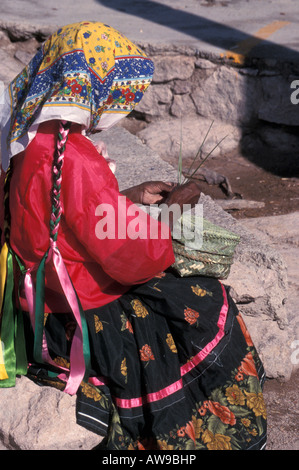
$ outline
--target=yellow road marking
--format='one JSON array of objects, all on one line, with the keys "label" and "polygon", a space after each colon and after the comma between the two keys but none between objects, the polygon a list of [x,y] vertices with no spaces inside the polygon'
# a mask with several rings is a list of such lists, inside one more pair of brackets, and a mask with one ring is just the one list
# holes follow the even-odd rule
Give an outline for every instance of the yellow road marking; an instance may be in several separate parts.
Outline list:
[{"label": "yellow road marking", "polygon": [[233,59],[236,63],[243,64],[245,60],[246,55],[258,44],[280,29],[291,23],[287,21],[278,21],[278,20],[271,23],[260,29],[253,35],[249,38],[241,42],[235,46],[233,51],[231,50],[227,51],[225,54],[221,54],[221,57],[225,57],[229,59]]}]

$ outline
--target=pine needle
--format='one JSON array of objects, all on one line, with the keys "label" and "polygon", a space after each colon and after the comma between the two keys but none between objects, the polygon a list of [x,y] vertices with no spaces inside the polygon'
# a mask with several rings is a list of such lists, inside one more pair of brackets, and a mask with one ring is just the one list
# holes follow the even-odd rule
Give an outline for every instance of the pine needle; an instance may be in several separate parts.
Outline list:
[{"label": "pine needle", "polygon": [[223,137],[214,147],[201,162],[198,166],[193,172],[192,174],[187,176],[187,181],[189,181],[194,175],[198,170],[205,162],[214,151],[221,143],[227,136],[227,135]]},{"label": "pine needle", "polygon": [[195,162],[199,155],[201,155],[201,152],[204,144],[211,129],[213,125],[214,121],[212,121],[208,130],[206,133],[204,138],[193,160],[187,172],[187,174],[189,174]]}]

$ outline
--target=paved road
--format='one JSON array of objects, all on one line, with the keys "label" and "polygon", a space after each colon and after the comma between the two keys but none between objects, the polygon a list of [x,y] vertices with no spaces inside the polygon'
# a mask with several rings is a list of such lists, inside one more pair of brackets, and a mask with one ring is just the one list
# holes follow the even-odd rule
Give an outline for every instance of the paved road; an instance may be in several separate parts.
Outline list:
[{"label": "paved road", "polygon": [[219,54],[230,50],[270,58],[299,60],[299,40],[298,36],[299,16],[298,2],[293,0],[164,0],[157,1],[147,0],[74,0],[1,0],[0,11],[0,27],[12,23],[46,30],[81,20],[97,20],[111,25],[119,29],[132,40],[157,44],[172,44],[187,46],[211,53]]}]

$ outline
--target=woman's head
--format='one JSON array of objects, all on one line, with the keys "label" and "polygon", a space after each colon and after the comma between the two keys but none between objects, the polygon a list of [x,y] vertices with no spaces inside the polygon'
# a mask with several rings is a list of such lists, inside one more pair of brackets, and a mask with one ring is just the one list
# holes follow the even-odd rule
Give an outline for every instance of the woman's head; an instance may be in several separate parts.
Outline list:
[{"label": "woman's head", "polygon": [[97,22],[82,22],[65,26],[49,37],[31,61],[10,85],[6,92],[5,101],[0,117],[2,128],[2,165],[5,170],[8,166],[10,157],[23,150],[35,134],[39,123],[53,119],[62,119],[81,124],[87,133],[108,128],[121,118],[131,112],[141,99],[151,81],[154,69],[152,61],[146,57],[144,53],[127,38],[111,27]]}]

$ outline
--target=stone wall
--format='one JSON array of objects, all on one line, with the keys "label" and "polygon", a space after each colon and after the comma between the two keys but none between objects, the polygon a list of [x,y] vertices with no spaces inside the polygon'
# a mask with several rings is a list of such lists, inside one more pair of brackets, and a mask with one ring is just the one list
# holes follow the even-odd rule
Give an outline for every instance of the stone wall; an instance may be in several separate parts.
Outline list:
[{"label": "stone wall", "polygon": [[[276,60],[248,59],[242,64],[224,57],[209,55],[205,57],[198,52],[186,49],[176,49],[166,52],[163,48],[143,47],[155,62],[155,72],[153,82],[136,110],[136,116],[145,118],[147,125],[137,134],[145,143],[165,157],[171,159],[175,151],[178,155],[182,131],[183,156],[193,156],[212,122],[213,126],[206,142],[206,152],[210,150],[225,136],[225,138],[213,153],[215,155],[241,147],[243,153],[249,155],[261,151],[266,152],[283,166],[280,155],[298,156],[299,134],[299,106],[291,102],[292,89],[290,84],[299,77],[299,63],[283,63]],[[161,127],[163,122],[163,132],[157,132]]]},{"label": "stone wall", "polygon": [[[291,103],[291,83],[299,78],[299,63],[280,62],[274,59],[247,58],[241,63],[227,57],[195,50],[191,48],[172,45],[151,45],[142,43],[138,45],[154,60],[155,72],[152,84],[136,109],[135,116],[144,120],[147,124],[137,134],[148,146],[165,158],[173,158],[174,152],[177,156],[182,139],[183,157],[194,155],[212,123],[213,125],[205,144],[205,151],[210,151],[221,141],[220,145],[213,151],[213,156],[240,147],[243,153],[250,158],[255,153],[263,152],[269,154],[269,159],[281,166],[288,165],[290,160],[298,156],[299,132],[299,106]],[[0,81],[7,85],[22,69],[30,60],[42,42],[52,32],[49,28],[44,31],[28,30],[16,25],[8,27],[2,24],[0,32]],[[282,154],[287,157],[284,162],[281,158]],[[163,122],[163,132],[159,132]]]}]

